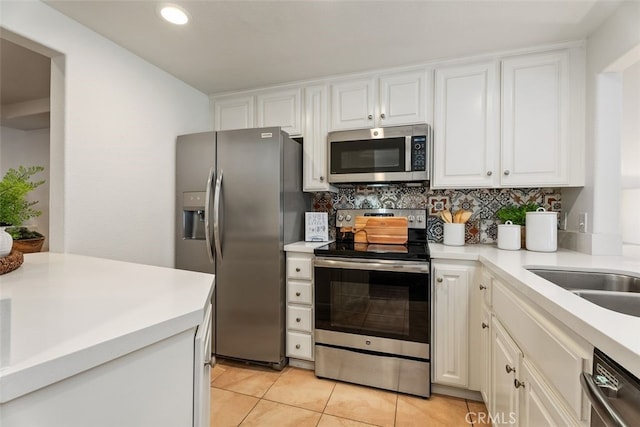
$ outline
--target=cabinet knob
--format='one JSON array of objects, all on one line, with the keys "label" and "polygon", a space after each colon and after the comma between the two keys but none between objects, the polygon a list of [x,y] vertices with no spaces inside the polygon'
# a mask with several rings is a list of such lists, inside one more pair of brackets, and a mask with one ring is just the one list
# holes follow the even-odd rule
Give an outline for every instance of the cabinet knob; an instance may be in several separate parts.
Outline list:
[{"label": "cabinet knob", "polygon": [[383,113],[380,115],[381,119],[385,119],[386,117],[387,116]]},{"label": "cabinet knob", "polygon": [[295,270],[296,272],[300,272],[301,270],[298,266]]},{"label": "cabinet knob", "polygon": [[518,379],[514,379],[514,387],[517,389],[521,387],[524,388],[525,386],[524,382],[520,382]]},{"label": "cabinet knob", "polygon": [[370,340],[366,340],[365,343],[367,345],[371,345],[371,341]]},{"label": "cabinet knob", "polygon": [[324,176],[320,176],[319,178],[320,182],[324,182]]},{"label": "cabinet knob", "polygon": [[442,283],[443,282],[443,278],[442,277],[439,277],[435,280],[439,283]]},{"label": "cabinet knob", "polygon": [[485,329],[489,327],[490,326],[486,323],[484,322],[483,321],[481,325],[483,330],[484,329]]},{"label": "cabinet knob", "polygon": [[492,176],[492,171],[487,171],[486,175],[488,176]]},{"label": "cabinet knob", "polygon": [[373,119],[373,115],[371,114],[369,114],[368,117],[369,120],[372,120]]},{"label": "cabinet knob", "polygon": [[481,290],[486,290],[487,288],[485,285],[481,284],[480,283],[479,287],[480,290],[483,291]]},{"label": "cabinet knob", "polygon": [[296,344],[295,348],[298,349],[302,348],[301,347],[300,344]]},{"label": "cabinet knob", "polygon": [[299,323],[301,322],[301,318],[297,317],[299,318],[296,318],[296,322]]},{"label": "cabinet knob", "polygon": [[512,367],[507,364],[506,366],[505,364],[505,368],[507,373],[515,372],[516,370],[516,369]]},{"label": "cabinet knob", "polygon": [[509,170],[505,170],[504,173],[505,176],[507,176],[511,173],[510,172]]},{"label": "cabinet knob", "polygon": [[301,295],[301,292],[296,292],[295,296],[296,295],[298,297],[302,296]]}]

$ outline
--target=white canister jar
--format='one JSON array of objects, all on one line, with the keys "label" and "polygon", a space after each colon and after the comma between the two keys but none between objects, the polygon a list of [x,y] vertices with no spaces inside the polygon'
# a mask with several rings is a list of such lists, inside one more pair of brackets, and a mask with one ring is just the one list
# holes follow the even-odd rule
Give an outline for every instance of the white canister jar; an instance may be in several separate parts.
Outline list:
[{"label": "white canister jar", "polygon": [[505,250],[517,250],[521,249],[521,225],[514,225],[512,221],[508,220],[505,224],[498,225],[498,248]]},{"label": "white canister jar", "polygon": [[546,252],[555,252],[557,249],[557,230],[558,212],[546,212],[543,208],[538,208],[537,212],[526,212],[526,249],[531,251]]},{"label": "white canister jar", "polygon": [[465,223],[443,223],[444,245],[457,246],[461,246],[465,244]]},{"label": "white canister jar", "polygon": [[11,251],[13,243],[13,239],[11,235],[5,231],[5,227],[0,227],[0,257],[3,257],[9,255]]}]

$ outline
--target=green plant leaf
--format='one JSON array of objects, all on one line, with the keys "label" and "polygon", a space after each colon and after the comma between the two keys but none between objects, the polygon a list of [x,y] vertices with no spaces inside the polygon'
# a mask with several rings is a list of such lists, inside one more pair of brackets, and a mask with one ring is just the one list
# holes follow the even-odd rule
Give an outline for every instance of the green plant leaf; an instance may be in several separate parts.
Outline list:
[{"label": "green plant leaf", "polygon": [[44,180],[32,181],[30,177],[45,170],[43,166],[31,166],[29,167],[19,166],[17,170],[12,168],[8,170],[4,177],[0,182],[0,224],[15,225],[19,225],[30,218],[39,216],[43,213],[33,207],[38,201],[29,201],[25,198],[27,194],[45,182]]}]

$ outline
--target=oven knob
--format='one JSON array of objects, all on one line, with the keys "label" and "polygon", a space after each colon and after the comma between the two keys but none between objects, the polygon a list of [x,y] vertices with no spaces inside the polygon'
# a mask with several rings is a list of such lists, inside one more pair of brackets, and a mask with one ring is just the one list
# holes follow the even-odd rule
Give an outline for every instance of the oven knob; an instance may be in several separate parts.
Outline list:
[{"label": "oven knob", "polygon": [[351,221],[352,219],[351,215],[346,215],[345,220],[347,221]]},{"label": "oven knob", "polygon": [[418,223],[422,223],[424,221],[424,217],[422,216],[417,216],[417,221]]},{"label": "oven knob", "polygon": [[413,215],[409,215],[408,218],[408,222],[413,222],[415,221],[415,217]]},{"label": "oven knob", "polygon": [[344,216],[340,214],[340,216],[339,214],[337,218],[338,220],[339,221],[343,221],[344,217]]}]

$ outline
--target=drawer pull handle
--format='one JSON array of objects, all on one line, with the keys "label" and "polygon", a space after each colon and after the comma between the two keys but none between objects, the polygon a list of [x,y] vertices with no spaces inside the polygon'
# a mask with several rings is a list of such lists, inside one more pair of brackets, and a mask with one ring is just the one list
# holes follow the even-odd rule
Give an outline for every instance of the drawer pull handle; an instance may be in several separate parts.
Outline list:
[{"label": "drawer pull handle", "polygon": [[525,386],[524,382],[520,382],[518,379],[514,379],[514,387],[517,389],[521,387],[524,388]]},{"label": "drawer pull handle", "polygon": [[298,297],[302,296],[301,295],[301,292],[296,292],[295,296],[296,295]]},{"label": "drawer pull handle", "polygon": [[296,344],[295,348],[298,349],[302,348],[301,347],[301,345],[300,344]]},{"label": "drawer pull handle", "polygon": [[300,272],[302,270],[298,267],[296,267],[295,271],[298,272]]},{"label": "drawer pull handle", "polygon": [[480,283],[479,287],[480,290],[483,291],[481,290],[486,290],[487,288],[485,285],[481,284]]},{"label": "drawer pull handle", "polygon": [[490,326],[486,323],[484,322],[483,321],[481,325],[483,329],[485,329],[489,327]]},{"label": "drawer pull handle", "polygon": [[505,365],[506,372],[508,373],[515,372],[516,370],[516,369],[508,365]]},{"label": "drawer pull handle", "polygon": [[296,322],[298,323],[301,322],[301,318],[297,317],[299,318],[296,318]]}]

